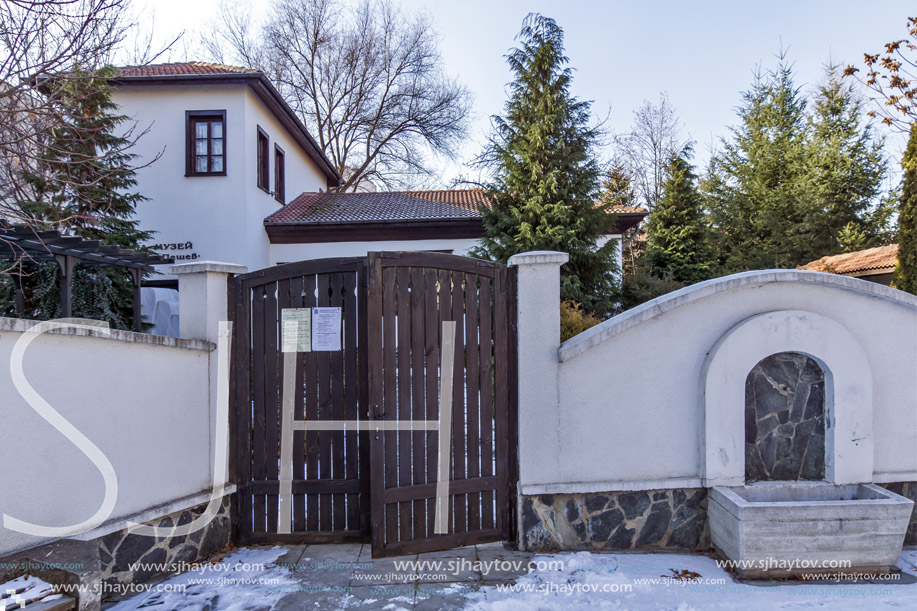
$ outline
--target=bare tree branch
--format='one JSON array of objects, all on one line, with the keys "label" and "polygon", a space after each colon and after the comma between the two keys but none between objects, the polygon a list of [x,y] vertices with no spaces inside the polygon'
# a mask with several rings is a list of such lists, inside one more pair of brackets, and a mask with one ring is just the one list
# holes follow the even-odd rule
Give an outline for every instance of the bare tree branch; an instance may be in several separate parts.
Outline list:
[{"label": "bare tree branch", "polygon": [[432,154],[451,157],[466,133],[471,94],[459,83],[445,74],[430,22],[423,14],[405,14],[388,0],[365,0],[352,8],[337,0],[279,0],[265,24],[259,28],[247,11],[225,4],[213,32],[202,42],[214,60],[236,62],[264,71],[317,139],[327,156],[345,179],[342,190],[351,190],[367,179],[389,187],[401,187],[419,182],[432,173],[421,150],[427,148]]},{"label": "bare tree branch", "polygon": [[663,193],[663,188],[672,154],[682,149],[687,141],[682,135],[682,127],[667,94],[662,92],[656,105],[646,100],[634,113],[634,122],[630,132],[615,137],[614,142],[619,163],[633,178],[636,189],[648,210],[652,212]]}]

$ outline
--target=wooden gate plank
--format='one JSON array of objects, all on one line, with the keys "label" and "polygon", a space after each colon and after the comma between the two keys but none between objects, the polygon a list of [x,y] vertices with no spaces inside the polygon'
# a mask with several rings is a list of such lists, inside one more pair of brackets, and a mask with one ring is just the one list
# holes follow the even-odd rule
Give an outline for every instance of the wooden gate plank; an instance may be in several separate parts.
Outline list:
[{"label": "wooden gate plank", "polygon": [[[452,280],[451,271],[441,268],[438,272],[439,288],[439,318],[438,331],[440,336],[439,345],[442,346],[442,322],[453,320],[452,307]],[[453,517],[454,513],[454,496],[450,495],[447,503],[448,511],[447,515],[448,533],[454,533]],[[451,473],[454,460],[454,439],[452,446],[453,450],[449,458],[449,465],[445,472]],[[439,388],[434,395],[435,399],[437,419],[439,417]],[[431,514],[429,532],[432,533],[434,516]],[[440,431],[438,435],[451,435],[451,431]],[[439,360],[442,364],[442,354]]]},{"label": "wooden gate plank", "polygon": [[509,502],[508,493],[509,444],[508,419],[509,353],[507,345],[507,329],[508,321],[505,267],[495,276],[494,297],[494,355],[495,405],[500,407],[502,413],[498,412],[495,421],[495,436],[496,474],[498,478],[498,487],[496,493],[497,510],[496,521],[496,528],[501,531],[507,523]]},{"label": "wooden gate plank", "polygon": [[[467,413],[465,401],[465,336],[464,272],[454,270],[451,274],[452,280],[452,298],[453,302],[452,317],[456,324],[456,356],[454,362],[453,391],[453,440],[452,481],[466,480],[466,431]],[[467,496],[463,494],[453,494],[454,532],[459,533],[467,532]]]},{"label": "wooden gate plank", "polygon": [[[335,420],[344,420],[345,412],[343,388],[344,382],[344,351],[330,351],[331,405],[331,417]],[[343,430],[331,431],[332,461],[332,479],[345,479],[345,451],[344,442],[345,434]],[[337,493],[332,496],[333,515],[332,530],[345,530],[346,524],[346,496],[341,493]],[[340,271],[329,275],[331,294],[329,301],[330,306],[343,308],[344,275]]]},{"label": "wooden gate plank", "polygon": [[[332,402],[330,376],[330,352],[314,352],[317,364],[318,420],[327,420],[331,419]],[[319,479],[327,480],[332,479],[332,451],[331,447],[332,435],[326,434],[319,434],[319,450],[318,454],[319,470]],[[319,499],[319,531],[331,531],[333,527],[332,505],[333,501],[331,494],[320,494]],[[326,307],[330,305],[329,291],[330,287],[330,278],[328,273],[320,273],[317,278],[318,295],[316,307]]]},{"label": "wooden gate plank", "polygon": [[[395,270],[389,266],[382,269],[382,301],[383,317],[382,321],[383,341],[382,367],[383,373],[383,397],[382,414],[384,420],[394,420],[397,416],[396,359],[396,345]],[[384,473],[385,489],[398,486],[397,455],[397,431],[382,431],[382,438],[384,449]],[[385,543],[398,540],[398,519],[397,506],[385,505]]]},{"label": "wooden gate plank", "polygon": [[[494,455],[493,428],[494,408],[493,353],[492,283],[490,279],[481,275],[479,293],[480,315],[479,319],[481,350],[480,376],[481,416],[481,476],[494,475]],[[484,529],[495,528],[495,491],[485,491],[481,493],[482,505],[482,522],[480,526]]]},{"label": "wooden gate plank", "polygon": [[[411,292],[410,297],[411,345],[410,349],[411,359],[410,371],[411,375],[412,418],[416,421],[426,420],[425,407],[425,328],[424,308],[425,304],[425,286],[423,269],[418,267],[410,267]],[[412,435],[411,445],[413,470],[411,480],[412,485],[426,484],[426,431],[414,431]],[[413,502],[413,520],[412,524],[413,538],[426,538],[426,517],[427,505],[425,499],[419,498]]]},{"label": "wooden gate plank", "polygon": [[[265,480],[276,481],[279,476],[278,462],[280,454],[279,444],[280,380],[279,354],[277,340],[278,323],[277,296],[278,288],[276,283],[271,283],[267,288],[264,303],[265,381],[263,389],[265,394]],[[268,495],[266,499],[266,532],[270,533],[277,532],[278,506],[278,496]]]},{"label": "wooden gate plank", "polygon": [[[264,311],[265,289],[262,285],[254,291],[252,306],[253,344],[252,384],[254,421],[253,426],[253,481],[258,481],[266,479],[265,454],[265,362]],[[264,495],[256,495],[253,500],[253,505],[251,521],[253,534],[268,532],[265,525],[266,511],[266,501]]]},{"label": "wooden gate plank", "polygon": [[[370,254],[367,260],[367,351],[368,379],[367,384],[370,403],[370,417],[374,420],[381,420],[383,416],[382,408],[384,387],[381,360],[383,349],[382,260],[377,256]],[[385,548],[385,506],[383,502],[383,496],[385,488],[384,461],[384,441],[380,432],[377,430],[370,433],[370,443],[371,535],[373,552],[382,553]]]},{"label": "wooden gate plank", "polygon": [[[411,324],[410,319],[410,267],[397,267],[396,272],[396,301],[397,323],[396,333],[397,339],[396,371],[397,379],[397,421],[408,422],[412,421],[411,386],[412,373],[410,353],[411,348],[410,339]],[[411,432],[405,430],[397,433],[398,441],[398,486],[411,484],[412,471],[411,464],[412,455],[411,446],[413,436]],[[413,538],[413,503],[402,503],[397,505],[399,517],[400,539]]]},{"label": "wooden gate plank", "polygon": [[[304,371],[304,353],[297,353],[296,364],[296,382],[295,386],[298,390],[294,399],[294,420],[305,420],[305,394],[303,390],[305,382]],[[306,479],[305,468],[305,431],[295,430],[293,434],[293,480],[302,480]],[[306,495],[293,490],[293,532],[303,532],[306,528]],[[300,274],[290,279],[290,296],[289,307],[296,308],[303,308],[304,294],[304,278]]]},{"label": "wooden gate plank", "polygon": [[[304,383],[306,420],[319,420],[318,393],[318,369],[315,352],[307,352],[303,354],[304,365]],[[319,480],[319,433],[315,431],[307,431],[305,435],[306,445],[306,478],[310,480]],[[306,530],[312,532],[319,531],[319,495],[314,493],[306,495]],[[303,306],[308,308],[315,307],[316,303],[317,279],[315,274],[311,273],[304,278],[304,299]]]},{"label": "wooden gate plank", "polygon": [[[424,326],[426,386],[425,399],[425,416],[427,420],[438,420],[438,411],[440,340],[441,322],[439,312],[438,274],[436,270],[427,268],[424,272]],[[438,432],[431,431],[424,434],[427,461],[425,465],[425,483],[436,483],[435,473],[439,458],[438,451]],[[436,505],[431,498],[426,504],[428,510],[425,521],[425,537],[433,534],[435,515],[433,509]]]},{"label": "wooden gate plank", "polygon": [[[342,347],[344,351],[344,378],[343,382],[344,400],[344,420],[364,420],[358,412],[360,385],[357,380],[357,299],[356,295],[357,285],[357,272],[346,272],[343,276],[343,329]],[[344,468],[344,479],[359,484],[358,447],[358,431],[349,430],[345,435]],[[345,495],[346,513],[346,529],[356,531],[361,529],[360,518],[359,487],[355,493]]]},{"label": "wooden gate plank", "polygon": [[[465,341],[467,390],[466,394],[467,416],[467,475],[470,480],[480,477],[480,411],[478,406],[480,381],[478,302],[477,285],[478,275],[467,274],[466,278],[465,297]],[[481,493],[471,493],[467,495],[468,509],[468,531],[475,531],[481,529]]]}]

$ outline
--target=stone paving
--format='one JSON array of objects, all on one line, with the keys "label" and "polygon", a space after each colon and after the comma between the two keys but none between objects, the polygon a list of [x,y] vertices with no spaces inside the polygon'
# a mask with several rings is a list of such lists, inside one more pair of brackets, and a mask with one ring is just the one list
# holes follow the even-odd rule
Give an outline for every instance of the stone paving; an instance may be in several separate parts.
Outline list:
[{"label": "stone paving", "polygon": [[[276,563],[290,567],[300,582],[299,591],[289,593],[272,607],[272,611],[288,611],[308,609],[346,609],[355,608],[369,611],[378,609],[397,610],[458,609],[463,607],[466,595],[484,585],[511,583],[517,578],[528,573],[528,561],[534,554],[506,548],[503,543],[491,543],[438,552],[372,559],[370,544],[344,544],[285,546],[288,550]],[[416,568],[406,570],[402,562],[417,561]],[[484,575],[480,567],[493,567],[495,560],[502,561]],[[439,561],[438,569],[429,561]]]}]

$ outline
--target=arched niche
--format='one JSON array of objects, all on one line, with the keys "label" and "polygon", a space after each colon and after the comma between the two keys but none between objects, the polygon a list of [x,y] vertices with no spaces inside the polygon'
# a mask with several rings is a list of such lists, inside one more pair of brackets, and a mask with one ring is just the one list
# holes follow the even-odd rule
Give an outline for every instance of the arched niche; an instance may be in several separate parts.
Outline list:
[{"label": "arched niche", "polygon": [[826,435],[825,440],[825,479],[836,484],[870,482],[873,474],[872,394],[872,372],[863,348],[852,334],[836,321],[817,313],[799,310],[780,310],[753,316],[737,324],[719,339],[709,353],[703,369],[704,441],[704,481],[706,486],[736,486],[745,484],[745,383],[749,372],[763,359],[773,354],[791,352],[803,354],[815,360],[824,373]]}]

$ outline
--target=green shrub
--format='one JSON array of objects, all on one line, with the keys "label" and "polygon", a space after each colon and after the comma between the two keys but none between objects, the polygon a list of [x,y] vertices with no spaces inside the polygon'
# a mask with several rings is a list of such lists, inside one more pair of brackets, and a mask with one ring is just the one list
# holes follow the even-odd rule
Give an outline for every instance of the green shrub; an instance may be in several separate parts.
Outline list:
[{"label": "green shrub", "polygon": [[573,301],[562,301],[560,307],[561,337],[561,341],[565,341],[578,334],[602,322],[602,320],[593,314],[585,312],[581,304]]}]

